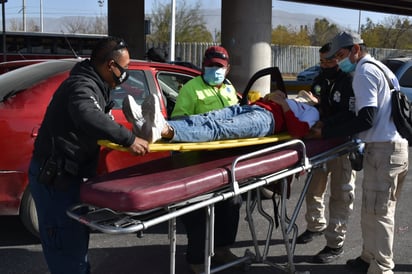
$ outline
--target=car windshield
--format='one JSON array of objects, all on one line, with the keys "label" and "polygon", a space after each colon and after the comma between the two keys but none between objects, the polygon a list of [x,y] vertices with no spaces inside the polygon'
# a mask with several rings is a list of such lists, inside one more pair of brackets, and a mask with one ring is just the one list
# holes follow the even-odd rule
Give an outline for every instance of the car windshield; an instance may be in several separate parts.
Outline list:
[{"label": "car windshield", "polygon": [[30,87],[37,83],[50,77],[61,73],[70,70],[76,63],[81,61],[76,59],[72,59],[68,60],[54,60],[36,64],[23,67],[0,75],[0,81],[1,85],[0,94],[0,103],[6,100],[17,93]]},{"label": "car windshield", "polygon": [[382,61],[392,72],[396,73],[397,71],[404,63],[403,61],[393,60],[384,60]]},{"label": "car windshield", "polygon": [[412,67],[410,67],[403,73],[404,74],[400,77],[399,82],[401,86],[402,87],[411,88],[412,86]]}]

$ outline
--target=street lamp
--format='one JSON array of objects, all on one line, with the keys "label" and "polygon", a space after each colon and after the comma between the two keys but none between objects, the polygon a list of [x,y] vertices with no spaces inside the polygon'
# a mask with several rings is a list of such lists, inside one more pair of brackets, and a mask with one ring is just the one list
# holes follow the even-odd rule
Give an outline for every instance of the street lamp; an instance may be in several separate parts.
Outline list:
[{"label": "street lamp", "polygon": [[105,0],[99,0],[96,2],[98,2],[100,9],[100,15],[102,18],[103,13],[102,9],[103,11],[104,1]]},{"label": "street lamp", "polygon": [[44,21],[43,16],[43,0],[40,0],[40,32],[43,32],[43,25]]}]

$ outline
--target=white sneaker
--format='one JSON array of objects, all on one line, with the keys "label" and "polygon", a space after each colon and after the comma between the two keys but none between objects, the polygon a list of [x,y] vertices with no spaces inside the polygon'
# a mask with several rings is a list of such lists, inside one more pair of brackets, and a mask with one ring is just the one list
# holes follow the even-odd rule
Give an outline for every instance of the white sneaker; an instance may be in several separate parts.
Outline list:
[{"label": "white sneaker", "polygon": [[145,122],[142,127],[141,137],[151,143],[153,143],[161,139],[162,139],[161,134],[162,131],[167,124],[167,123],[162,113],[158,97],[154,94],[149,94],[144,101],[142,105],[142,111]]},{"label": "white sneaker", "polygon": [[141,134],[143,123],[144,125],[144,120],[142,112],[142,107],[136,103],[135,99],[130,95],[128,95],[123,99],[122,108],[123,113],[125,116],[127,121],[131,123],[133,126],[132,130],[135,135],[139,136],[140,132]]}]

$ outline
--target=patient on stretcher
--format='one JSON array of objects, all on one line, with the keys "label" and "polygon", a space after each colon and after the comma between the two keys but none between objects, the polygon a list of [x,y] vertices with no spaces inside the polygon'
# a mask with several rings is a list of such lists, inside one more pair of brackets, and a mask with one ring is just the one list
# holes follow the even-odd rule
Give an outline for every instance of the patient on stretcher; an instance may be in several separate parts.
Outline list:
[{"label": "patient on stretcher", "polygon": [[237,105],[226,107],[222,109],[201,114],[182,117],[177,120],[172,120],[166,121],[161,111],[159,99],[156,95],[150,94],[140,107],[131,96],[127,96],[124,100],[123,105],[123,111],[128,121],[133,124],[133,130],[134,134],[153,143],[159,140],[164,139],[173,142],[205,142],[221,140],[247,138],[260,137],[267,136],[286,131],[294,138],[301,138],[308,134],[311,127],[315,122],[319,120],[319,113],[317,109],[309,104],[311,102],[305,103],[291,99],[287,99],[284,93],[280,91],[276,91],[262,98],[251,105]]}]

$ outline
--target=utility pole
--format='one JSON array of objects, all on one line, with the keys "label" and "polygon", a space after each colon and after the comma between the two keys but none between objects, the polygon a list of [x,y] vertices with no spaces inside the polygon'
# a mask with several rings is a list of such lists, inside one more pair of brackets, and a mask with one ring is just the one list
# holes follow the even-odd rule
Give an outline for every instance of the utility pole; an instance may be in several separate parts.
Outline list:
[{"label": "utility pole", "polygon": [[6,39],[6,28],[5,21],[6,23],[5,16],[5,3],[8,1],[6,0],[0,0],[0,2],[2,5],[2,24],[3,32],[2,37],[3,57],[3,61],[6,62],[7,60],[7,56]]},{"label": "utility pole", "polygon": [[175,24],[176,20],[175,15],[176,17],[176,2],[175,0],[171,0],[171,23],[170,42],[170,61],[174,61],[175,59]]},{"label": "utility pole", "polygon": [[26,0],[23,0],[22,8],[23,20],[23,29],[24,33],[26,30],[26,26],[27,28],[26,23]]},{"label": "utility pole", "polygon": [[40,32],[43,32],[43,0],[40,0]]}]

